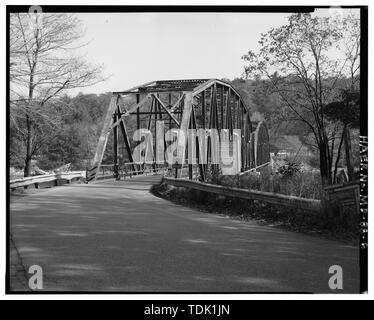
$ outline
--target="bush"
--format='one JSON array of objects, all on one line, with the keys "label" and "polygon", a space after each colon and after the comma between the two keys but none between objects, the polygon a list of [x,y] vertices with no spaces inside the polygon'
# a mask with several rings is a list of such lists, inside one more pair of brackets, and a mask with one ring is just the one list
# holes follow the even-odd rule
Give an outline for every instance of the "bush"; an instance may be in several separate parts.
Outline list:
[{"label": "bush", "polygon": [[206,182],[208,183],[215,184],[219,184],[219,179],[221,175],[222,177],[222,170],[218,165],[216,166],[208,166],[208,167],[205,174],[206,174]]},{"label": "bush", "polygon": [[285,176],[277,173],[274,174],[264,169],[261,173],[257,172],[253,172],[240,176],[226,176],[220,175],[217,179],[217,184],[229,187],[233,187],[278,193],[295,196],[316,199],[321,199],[322,193],[322,186],[319,173],[310,171],[300,172],[291,175],[287,173]]},{"label": "bush", "polygon": [[314,155],[312,156],[306,157],[305,162],[310,166],[313,168],[315,168],[319,169],[320,167],[320,160],[318,155]]},{"label": "bush", "polygon": [[287,160],[284,165],[280,166],[277,171],[277,173],[281,175],[284,178],[291,178],[297,175],[301,170],[301,165],[298,163],[293,161],[289,161]]}]

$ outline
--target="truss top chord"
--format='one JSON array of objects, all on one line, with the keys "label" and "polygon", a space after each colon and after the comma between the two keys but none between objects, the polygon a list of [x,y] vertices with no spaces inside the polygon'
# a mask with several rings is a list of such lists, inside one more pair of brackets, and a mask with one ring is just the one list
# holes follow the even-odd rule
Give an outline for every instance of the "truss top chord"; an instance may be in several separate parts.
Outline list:
[{"label": "truss top chord", "polygon": [[193,91],[197,88],[203,84],[216,80],[216,79],[186,79],[182,80],[159,80],[136,87],[127,91],[113,92],[115,94],[133,94],[165,92],[180,91]]}]

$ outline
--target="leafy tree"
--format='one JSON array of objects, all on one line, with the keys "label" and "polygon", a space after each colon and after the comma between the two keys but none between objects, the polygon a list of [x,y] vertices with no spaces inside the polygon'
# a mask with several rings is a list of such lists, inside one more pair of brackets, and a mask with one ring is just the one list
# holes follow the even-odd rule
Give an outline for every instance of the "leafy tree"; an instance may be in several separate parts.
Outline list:
[{"label": "leafy tree", "polygon": [[89,86],[103,79],[100,77],[101,67],[91,66],[83,58],[73,54],[74,50],[83,45],[78,43],[83,33],[80,22],[73,14],[61,13],[16,13],[10,15],[10,101],[10,114],[12,125],[16,133],[12,138],[18,140],[18,146],[22,145],[24,165],[24,175],[29,176],[31,172],[31,159],[43,149],[45,144],[56,136],[57,129],[61,125],[62,114],[56,111],[65,111],[62,107],[62,101],[57,100],[66,90],[79,87]]},{"label": "leafy tree", "polygon": [[93,94],[79,94],[73,98],[65,96],[64,101],[60,108],[70,110],[62,118],[59,129],[55,134],[55,138],[50,140],[45,143],[43,154],[38,158],[39,166],[44,169],[52,169],[70,162],[73,168],[82,170],[88,165],[95,152],[98,139],[101,130],[103,117],[109,104],[110,94],[103,94],[99,95]]},{"label": "leafy tree", "polygon": [[345,139],[350,139],[349,129],[352,128],[358,129],[360,126],[360,92],[354,88],[342,90],[341,99],[328,104],[325,108],[326,117],[333,121],[343,123],[343,128],[338,148],[337,155],[335,161],[335,165],[333,177],[333,182],[335,183],[337,179],[337,172],[340,159],[342,146]]},{"label": "leafy tree", "polygon": [[359,20],[352,15],[344,17],[337,16],[315,17],[308,13],[297,13],[290,16],[288,20],[288,24],[271,30],[261,35],[259,43],[261,47],[258,53],[250,51],[242,57],[246,61],[245,72],[246,78],[261,77],[267,79],[270,89],[279,96],[283,104],[287,107],[289,121],[302,121],[313,136],[314,143],[319,152],[321,178],[324,186],[333,183],[332,172],[336,135],[341,126],[330,121],[326,114],[326,105],[338,98],[341,85],[352,86],[357,78],[359,71],[359,59],[360,27]]},{"label": "leafy tree", "polygon": [[325,108],[325,113],[328,118],[334,121],[339,121],[345,125],[354,128],[360,128],[360,91],[353,89],[346,89],[342,90],[340,99],[336,101],[329,103]]}]

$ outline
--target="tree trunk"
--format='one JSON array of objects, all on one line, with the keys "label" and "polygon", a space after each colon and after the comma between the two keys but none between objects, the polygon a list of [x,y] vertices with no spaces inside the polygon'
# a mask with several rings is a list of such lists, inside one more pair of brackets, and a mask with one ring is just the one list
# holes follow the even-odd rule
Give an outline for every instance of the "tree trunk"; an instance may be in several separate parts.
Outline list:
[{"label": "tree trunk", "polygon": [[25,160],[24,175],[24,177],[28,177],[31,176],[31,158],[29,158]]},{"label": "tree trunk", "polygon": [[351,159],[351,147],[350,132],[348,127],[344,128],[346,129],[344,137],[345,150],[346,156],[347,169],[348,173],[349,181],[354,181],[355,179],[354,174],[354,170]]},{"label": "tree trunk", "polygon": [[26,149],[25,162],[24,173],[24,177],[29,177],[31,174],[31,130],[31,124],[30,119],[28,115],[26,115],[27,134],[26,141]]},{"label": "tree trunk", "polygon": [[339,145],[337,153],[337,157],[336,158],[334,172],[333,179],[333,183],[336,183],[337,181],[337,172],[340,159],[342,146],[345,134],[346,129],[346,125],[344,125],[342,132],[342,134]]},{"label": "tree trunk", "polygon": [[322,187],[325,187],[332,184],[332,174],[331,159],[329,159],[329,146],[327,142],[325,141],[321,141],[319,148],[320,154],[320,173],[321,175]]},{"label": "tree trunk", "polygon": [[24,177],[29,177],[31,174],[31,161],[32,157],[31,150],[31,138],[32,134],[31,129],[31,121],[29,111],[30,106],[32,102],[34,89],[34,73],[36,65],[35,61],[34,64],[30,71],[29,85],[28,104],[26,107],[26,125],[27,129],[26,146],[25,166],[24,171]]}]

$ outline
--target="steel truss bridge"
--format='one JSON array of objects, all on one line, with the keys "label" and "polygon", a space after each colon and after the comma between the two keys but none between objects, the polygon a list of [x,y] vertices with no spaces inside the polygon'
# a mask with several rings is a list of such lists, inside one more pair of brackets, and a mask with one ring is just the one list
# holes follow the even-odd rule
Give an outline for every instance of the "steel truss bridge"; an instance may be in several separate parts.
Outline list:
[{"label": "steel truss bridge", "polygon": [[[224,81],[216,79],[192,79],[188,80],[170,80],[154,81],[120,92],[113,92],[107,112],[105,116],[101,133],[94,158],[88,174],[88,181],[96,180],[101,172],[105,172],[105,168],[110,168],[111,176],[120,179],[122,173],[131,171],[135,174],[142,172],[148,166],[144,163],[134,162],[133,153],[135,145],[131,138],[131,130],[145,128],[153,133],[153,146],[156,147],[156,121],[163,120],[165,124],[165,131],[176,128],[182,130],[186,135],[188,129],[216,129],[220,131],[225,128],[229,133],[229,139],[233,140],[233,133],[236,128],[241,130],[240,144],[241,148],[240,171],[244,172],[264,166],[270,161],[268,132],[264,122],[252,123],[250,119],[250,109],[243,101],[238,91],[230,84]],[[201,181],[205,181],[209,170],[219,167],[219,164],[212,164],[212,156],[211,147],[207,148],[206,162],[202,164],[199,158],[199,142],[197,138],[196,143],[196,164],[163,164],[152,162],[152,168],[156,171],[167,166],[171,171],[174,167],[178,177],[187,176],[191,179],[197,178]],[[112,164],[102,164],[109,137],[113,143],[113,151]],[[120,149],[125,150],[126,155],[119,155]],[[208,145],[212,142],[208,138]],[[121,162],[121,158],[127,160]],[[168,142],[164,141],[166,147]],[[157,154],[154,150],[153,155]]]}]

